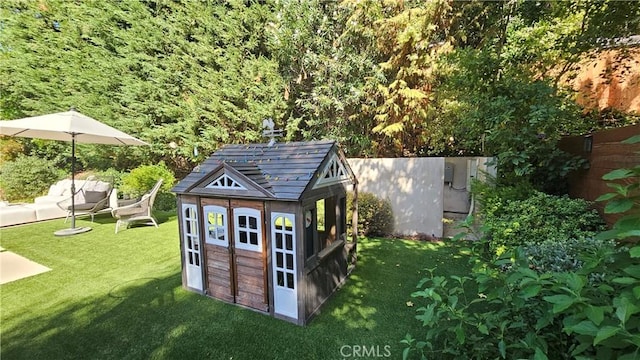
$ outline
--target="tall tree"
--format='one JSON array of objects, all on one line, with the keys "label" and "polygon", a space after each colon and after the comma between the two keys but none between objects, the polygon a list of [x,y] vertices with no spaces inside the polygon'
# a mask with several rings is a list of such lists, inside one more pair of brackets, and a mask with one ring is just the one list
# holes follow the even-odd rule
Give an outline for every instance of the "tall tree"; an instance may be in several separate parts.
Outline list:
[{"label": "tall tree", "polygon": [[234,1],[227,2],[157,1],[105,1],[71,2],[60,0],[30,2],[2,1],[2,23],[1,54],[4,66],[0,70],[2,92],[0,116],[6,119],[63,110],[72,106],[109,124],[143,138],[153,144],[150,149],[108,149],[116,152],[113,157],[100,147],[82,154],[125,169],[140,162],[164,160],[180,172],[187,171],[196,163],[223,143],[256,141],[260,138],[262,120],[268,117],[277,117],[284,112],[283,82],[276,62],[269,58],[264,30],[274,15],[271,3]]},{"label": "tall tree", "polygon": [[370,130],[373,126],[371,121],[353,121],[352,116],[360,111],[362,105],[367,101],[362,90],[366,78],[372,74],[377,66],[377,58],[369,44],[373,40],[360,33],[347,33],[346,28],[353,9],[351,4],[317,0],[304,1],[294,0],[278,1],[276,20],[270,24],[268,35],[271,40],[271,52],[279,64],[279,69],[285,80],[284,96],[287,100],[288,108],[282,119],[285,125],[289,139],[307,139],[332,138],[340,141],[348,155],[354,156],[372,154],[371,147]]}]

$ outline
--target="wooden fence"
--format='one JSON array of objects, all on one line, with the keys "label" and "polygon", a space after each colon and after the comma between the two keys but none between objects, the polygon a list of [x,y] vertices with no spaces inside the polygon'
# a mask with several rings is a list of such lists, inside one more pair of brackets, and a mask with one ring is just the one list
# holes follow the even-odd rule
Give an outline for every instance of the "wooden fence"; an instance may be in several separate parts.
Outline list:
[{"label": "wooden fence", "polygon": [[[570,196],[593,201],[601,195],[613,191],[606,185],[606,181],[602,180],[602,176],[615,169],[632,167],[640,164],[640,144],[621,144],[622,141],[634,135],[640,134],[640,123],[632,126],[606,130],[583,136],[573,136],[562,139],[559,144],[560,149],[583,157],[589,161],[589,168],[572,174],[569,179]],[[596,207],[610,226],[620,217],[619,216],[603,214],[604,203],[596,203]]]}]

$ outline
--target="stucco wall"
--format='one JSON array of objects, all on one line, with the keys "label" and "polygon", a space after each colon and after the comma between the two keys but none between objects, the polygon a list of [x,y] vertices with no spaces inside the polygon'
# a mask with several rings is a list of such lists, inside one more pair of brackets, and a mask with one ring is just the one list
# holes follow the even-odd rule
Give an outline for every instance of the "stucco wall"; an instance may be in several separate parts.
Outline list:
[{"label": "stucco wall", "polygon": [[442,220],[443,204],[444,158],[439,157],[435,158],[404,158],[348,159],[349,164],[357,177],[359,182],[358,188],[360,192],[371,192],[382,198],[388,198],[391,202],[395,219],[395,232],[400,234],[415,235],[419,233],[441,237],[443,230]]},{"label": "stucco wall", "polygon": [[622,51],[618,49],[605,50],[599,53],[595,57],[586,59],[582,61],[576,77],[572,81],[573,88],[578,91],[577,98],[578,103],[589,109],[607,109],[612,108],[623,112],[640,114],[640,47],[636,46],[632,48],[627,48]]},{"label": "stucco wall", "polygon": [[[477,166],[477,172],[472,175],[482,181],[487,173],[495,175],[495,168],[485,165],[492,158],[482,157],[458,157],[452,158],[435,157],[431,158],[388,158],[366,159],[347,159],[359,182],[359,192],[371,192],[382,198],[390,200],[394,213],[396,234],[409,235],[425,234],[437,237],[450,234],[455,224],[447,224],[451,231],[444,231],[443,218],[457,220],[465,218],[470,210],[471,200],[467,189],[468,167],[469,159]],[[445,163],[453,165],[453,180],[450,184],[444,182]]]}]

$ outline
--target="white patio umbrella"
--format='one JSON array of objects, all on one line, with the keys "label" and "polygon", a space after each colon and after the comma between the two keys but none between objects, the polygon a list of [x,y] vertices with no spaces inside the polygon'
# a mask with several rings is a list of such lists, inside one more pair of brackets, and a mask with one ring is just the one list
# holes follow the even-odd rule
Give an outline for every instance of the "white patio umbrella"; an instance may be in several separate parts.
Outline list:
[{"label": "white patio umbrella", "polygon": [[71,228],[57,231],[54,234],[60,236],[78,234],[92,229],[87,227],[75,228],[75,182],[75,142],[83,143],[117,145],[150,145],[145,142],[82,114],[72,108],[70,111],[6,121],[0,121],[0,135],[66,141],[70,141],[72,145],[72,159],[71,172],[72,176],[71,189],[71,209],[72,213],[71,222]]}]

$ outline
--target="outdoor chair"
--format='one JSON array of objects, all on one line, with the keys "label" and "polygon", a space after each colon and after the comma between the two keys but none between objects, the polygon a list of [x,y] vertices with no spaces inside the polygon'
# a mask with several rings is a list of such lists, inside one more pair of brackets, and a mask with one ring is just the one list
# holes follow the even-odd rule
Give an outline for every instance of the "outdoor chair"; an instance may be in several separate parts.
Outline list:
[{"label": "outdoor chair", "polygon": [[121,222],[128,225],[134,222],[146,221],[146,225],[154,225],[157,229],[158,225],[155,219],[152,215],[152,210],[155,198],[164,180],[160,179],[149,192],[142,196],[142,197],[138,202],[128,205],[116,208],[111,211],[113,217],[117,219],[115,231],[117,235]]},{"label": "outdoor chair", "polygon": [[[95,180],[95,177],[91,176],[86,180],[82,182],[80,189],[76,190],[74,196],[75,200],[74,209],[74,214],[76,217],[89,215],[93,223],[95,215],[102,213],[107,213],[111,211],[113,205],[112,194],[116,195],[110,182]],[[67,211],[65,222],[72,216],[71,201],[70,197],[56,203],[60,209]]]},{"label": "outdoor chair", "polygon": [[[117,207],[117,192],[112,187],[107,193],[105,197],[94,203],[89,202],[81,204],[76,204],[75,209],[75,217],[90,215],[91,217],[91,222],[93,222],[95,215],[106,213],[110,213],[113,209]],[[69,210],[66,218],[65,223],[71,215],[71,211]]]}]

